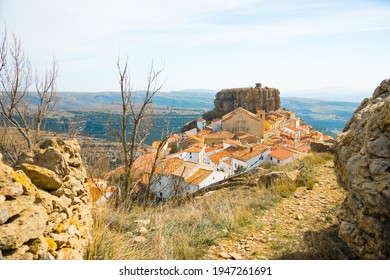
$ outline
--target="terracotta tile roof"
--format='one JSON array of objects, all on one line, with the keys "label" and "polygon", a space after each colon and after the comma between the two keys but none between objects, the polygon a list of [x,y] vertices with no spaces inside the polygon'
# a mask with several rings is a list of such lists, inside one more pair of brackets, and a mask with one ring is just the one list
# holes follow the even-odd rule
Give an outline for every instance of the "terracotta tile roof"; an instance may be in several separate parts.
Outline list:
[{"label": "terracotta tile roof", "polygon": [[[193,135],[188,135],[188,140],[195,140],[199,142],[202,142],[203,144],[204,140],[202,137],[201,137]],[[183,143],[185,141],[184,139]]]},{"label": "terracotta tile roof", "polygon": [[245,148],[247,149],[236,151],[238,152],[233,153],[233,158],[240,160],[245,162],[259,155],[268,149],[267,147],[263,146],[260,144],[256,145],[255,145],[250,148]]},{"label": "terracotta tile roof", "polygon": [[239,113],[243,113],[252,118],[258,121],[260,121],[260,119],[254,114],[249,111],[244,109],[245,108],[240,107],[228,113],[223,116],[222,115],[222,120],[226,120],[230,118]]},{"label": "terracotta tile roof", "polygon": [[167,142],[170,143],[178,142],[180,138],[180,135],[178,134],[173,134],[168,138]]},{"label": "terracotta tile roof", "polygon": [[181,152],[189,152],[198,153],[202,151],[202,149],[207,145],[203,143],[198,143],[191,145],[191,146]]},{"label": "terracotta tile roof", "polygon": [[154,149],[158,149],[158,148],[161,143],[161,141],[154,141],[152,145],[153,150]]},{"label": "terracotta tile roof", "polygon": [[229,165],[232,165],[232,158],[230,157],[226,159],[225,158],[224,162]]},{"label": "terracotta tile roof", "polygon": [[226,139],[225,141],[224,139],[224,143],[230,144],[231,145],[235,145],[240,147],[244,147],[245,149],[245,145],[242,143],[236,140],[230,139]]},{"label": "terracotta tile roof", "polygon": [[155,173],[160,175],[167,176],[168,176],[175,172],[179,167],[183,165],[184,161],[184,160],[174,157],[173,158],[167,159],[163,161],[162,162],[162,163],[157,166],[156,169]]},{"label": "terracotta tile roof", "polygon": [[214,172],[210,170],[200,169],[197,171],[191,176],[184,180],[186,181],[186,182],[194,185],[198,185],[200,184],[208,177]]},{"label": "terracotta tile roof", "polygon": [[217,164],[221,161],[220,160],[231,155],[235,152],[239,150],[241,150],[235,147],[231,146],[218,152],[210,156],[209,155],[209,159],[213,162]]},{"label": "terracotta tile roof", "polygon": [[285,128],[295,131],[299,131],[300,129],[294,126],[289,126]]},{"label": "terracotta tile roof", "polygon": [[280,160],[285,160],[291,157],[296,154],[293,151],[282,148],[279,148],[273,151],[269,154],[269,157],[273,157]]},{"label": "terracotta tile roof", "polygon": [[189,176],[194,170],[198,168],[198,164],[191,162],[190,162],[186,161],[188,162],[183,162],[183,164],[176,169],[172,174],[172,175],[179,176],[185,178]]},{"label": "terracotta tile roof", "polygon": [[[135,160],[133,164],[133,168],[139,171],[143,172],[150,173],[154,162],[156,158],[156,153],[150,153],[139,157]],[[159,155],[158,159],[161,158],[161,155]]]},{"label": "terracotta tile roof", "polygon": [[215,150],[221,149],[223,148],[223,144],[222,143],[211,147],[207,147],[205,150],[206,154],[207,153],[211,152]]}]

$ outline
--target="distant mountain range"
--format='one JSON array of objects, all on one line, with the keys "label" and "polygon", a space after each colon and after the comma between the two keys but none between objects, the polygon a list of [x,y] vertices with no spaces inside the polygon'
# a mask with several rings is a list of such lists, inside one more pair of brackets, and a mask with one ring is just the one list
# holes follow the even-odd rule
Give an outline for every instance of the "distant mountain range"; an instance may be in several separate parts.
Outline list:
[{"label": "distant mountain range", "polygon": [[[110,133],[107,129],[107,121],[110,120],[111,125],[117,123],[120,119],[114,116],[120,112],[121,98],[119,92],[64,92],[60,94],[60,101],[56,111],[52,119],[47,121],[45,128],[60,132],[66,131],[70,119],[78,124],[80,133],[85,135],[106,138]],[[150,143],[159,138],[161,130],[167,119],[171,120],[169,126],[172,131],[179,132],[181,127],[189,121],[196,119],[206,112],[214,108],[214,100],[216,92],[211,90],[199,90],[193,89],[180,91],[160,92],[155,96],[153,100],[155,119],[155,129],[149,137],[147,142]],[[287,108],[296,112],[297,116],[302,118],[315,129],[335,137],[342,130],[354,111],[360,104],[356,102],[341,102],[336,100],[330,101],[323,98],[319,99],[296,97],[285,97],[282,93],[281,98],[281,107]],[[142,91],[135,91],[134,95],[137,101],[141,101],[144,94]],[[32,102],[37,102],[37,99],[32,96]],[[167,112],[171,113],[167,117]]]}]

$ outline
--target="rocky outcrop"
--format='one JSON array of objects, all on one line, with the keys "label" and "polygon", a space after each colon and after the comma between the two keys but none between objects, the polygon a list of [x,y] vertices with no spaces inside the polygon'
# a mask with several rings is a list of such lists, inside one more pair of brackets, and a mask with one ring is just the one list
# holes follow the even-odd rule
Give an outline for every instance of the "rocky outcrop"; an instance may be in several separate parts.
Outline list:
[{"label": "rocky outcrop", "polygon": [[91,238],[89,231],[92,224],[91,213],[91,205],[89,196],[85,189],[86,173],[79,154],[80,148],[76,140],[64,141],[56,137],[45,141],[39,149],[21,154],[19,161],[14,169],[2,163],[0,158],[0,256],[5,259],[82,259],[86,248]]},{"label": "rocky outcrop", "polygon": [[341,222],[339,235],[358,256],[365,259],[390,259],[390,112],[390,79],[383,81],[375,90],[372,98],[364,100],[355,112],[343,131],[338,137],[336,145],[335,170],[338,182],[348,193],[341,210],[339,217]]},{"label": "rocky outcrop", "polygon": [[221,117],[225,114],[230,112],[237,108],[242,107],[250,112],[255,113],[259,110],[263,110],[267,112],[276,110],[280,108],[280,93],[278,89],[274,88],[262,87],[261,83],[257,83],[255,87],[241,88],[224,89],[217,93],[214,102],[215,107],[213,111],[208,112],[203,116],[206,120],[210,120]]},{"label": "rocky outcrop", "polygon": [[312,141],[310,142],[311,150],[312,152],[321,153],[334,153],[334,141],[328,142],[320,142]]}]

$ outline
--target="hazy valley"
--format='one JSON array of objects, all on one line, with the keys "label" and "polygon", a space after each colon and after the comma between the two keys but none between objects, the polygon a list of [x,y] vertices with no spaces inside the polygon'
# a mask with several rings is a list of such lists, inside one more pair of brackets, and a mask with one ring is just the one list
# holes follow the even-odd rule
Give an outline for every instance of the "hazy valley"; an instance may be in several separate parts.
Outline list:
[{"label": "hazy valley", "polygon": [[[115,141],[111,129],[120,127],[120,94],[115,92],[87,93],[80,92],[76,93],[65,92],[60,94],[60,102],[55,112],[46,121],[46,129],[62,133],[69,131],[69,122],[76,127],[79,135],[102,138]],[[170,132],[179,133],[183,125],[201,116],[206,112],[212,109],[216,92],[209,90],[182,90],[184,91],[160,92],[153,98],[153,127],[146,141],[147,145],[161,138],[161,131],[168,128]],[[303,119],[315,129],[334,137],[340,133],[359,103],[334,101],[297,97],[284,97],[281,93],[281,106],[296,112],[297,116]],[[141,103],[143,95],[141,91],[137,91],[135,100]]]}]

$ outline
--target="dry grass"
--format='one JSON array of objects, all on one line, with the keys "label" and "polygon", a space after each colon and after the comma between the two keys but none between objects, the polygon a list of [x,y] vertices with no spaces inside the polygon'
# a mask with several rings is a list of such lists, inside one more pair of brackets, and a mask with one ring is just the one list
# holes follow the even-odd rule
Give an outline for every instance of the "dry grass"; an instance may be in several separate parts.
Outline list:
[{"label": "dry grass", "polygon": [[[139,260],[146,259],[203,259],[208,247],[215,244],[218,239],[227,238],[231,235],[255,227],[262,227],[257,215],[263,210],[269,208],[280,199],[280,195],[275,190],[271,191],[254,187],[242,187],[238,189],[224,189],[199,198],[195,198],[180,206],[166,204],[160,207],[147,209],[135,208],[128,212],[124,212],[107,206],[95,209],[95,227],[93,231],[93,242],[88,250],[86,258],[103,260],[114,259],[135,259]],[[151,223],[146,226],[148,232],[143,235],[147,241],[142,243],[133,242],[137,228],[135,221],[139,219],[150,219]]]}]

